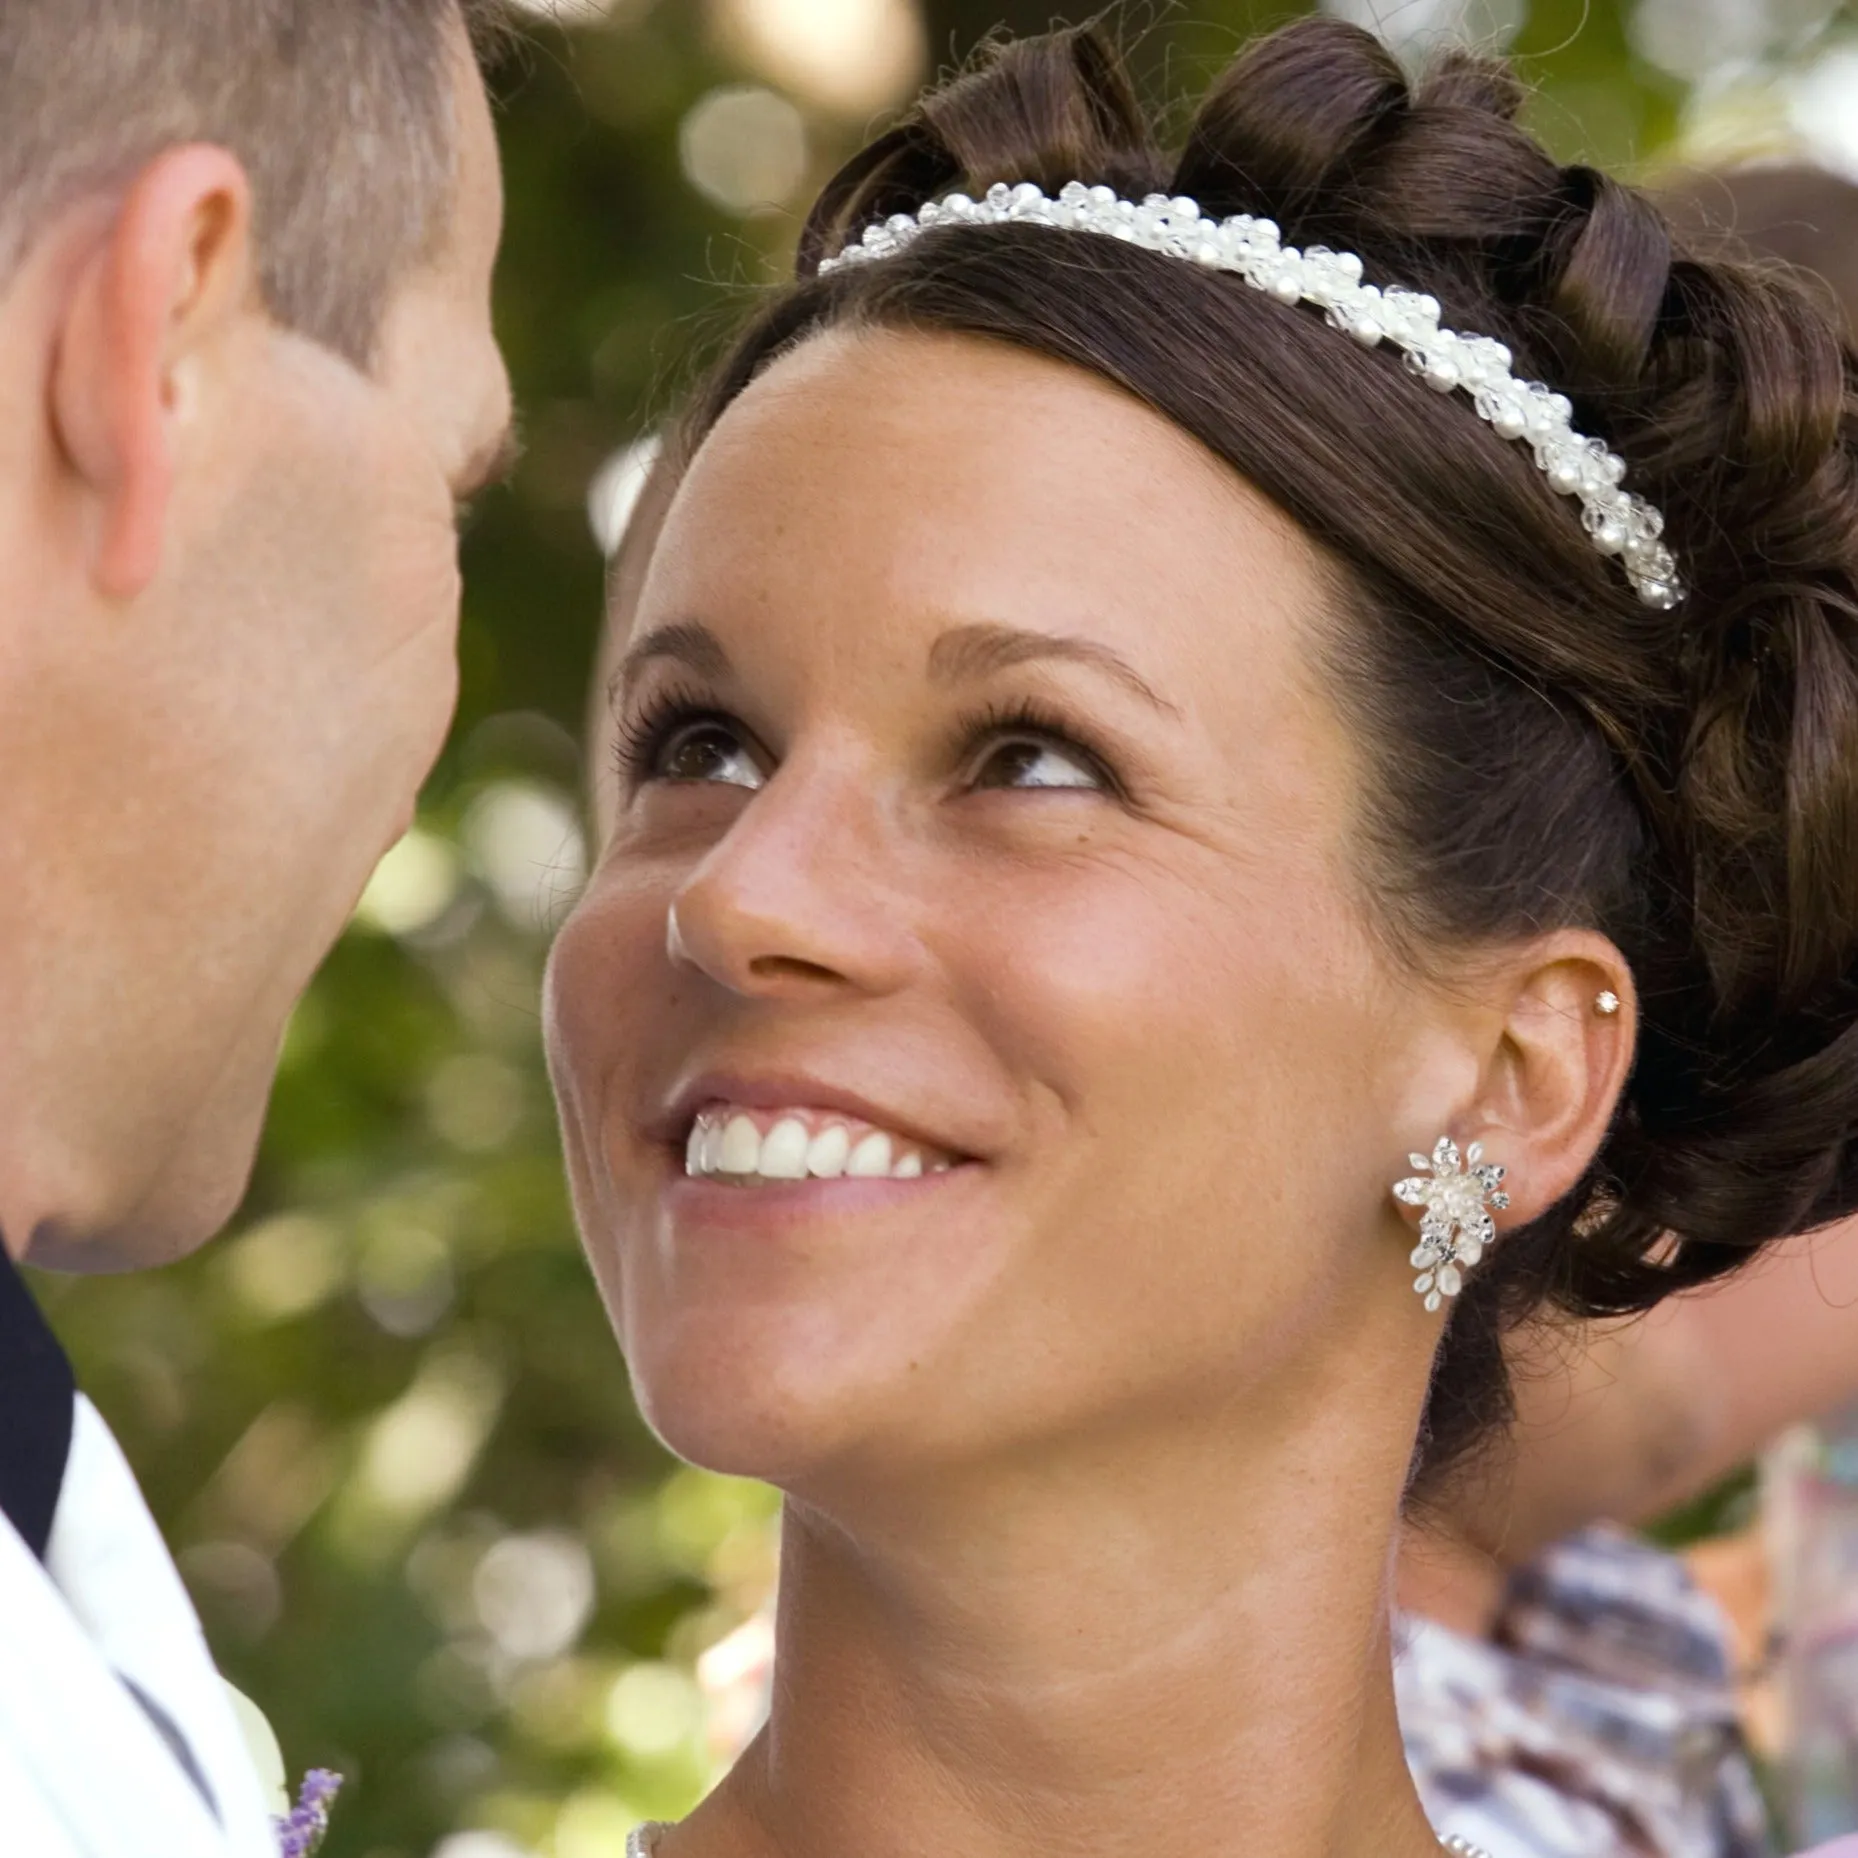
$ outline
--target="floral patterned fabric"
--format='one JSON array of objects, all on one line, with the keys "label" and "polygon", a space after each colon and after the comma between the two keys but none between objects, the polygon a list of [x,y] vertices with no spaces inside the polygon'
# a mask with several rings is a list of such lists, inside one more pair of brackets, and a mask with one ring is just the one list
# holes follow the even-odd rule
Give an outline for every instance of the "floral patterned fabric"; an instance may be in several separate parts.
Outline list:
[{"label": "floral patterned fabric", "polygon": [[1397,1622],[1396,1686],[1408,1759],[1427,1810],[1441,1834],[1462,1836],[1494,1858],[1771,1858],[1763,1807],[1740,1732],[1723,1617],[1675,1559],[1614,1528],[1594,1528],[1562,1542],[1514,1576],[1491,1640],[1473,1639],[1412,1615]]}]

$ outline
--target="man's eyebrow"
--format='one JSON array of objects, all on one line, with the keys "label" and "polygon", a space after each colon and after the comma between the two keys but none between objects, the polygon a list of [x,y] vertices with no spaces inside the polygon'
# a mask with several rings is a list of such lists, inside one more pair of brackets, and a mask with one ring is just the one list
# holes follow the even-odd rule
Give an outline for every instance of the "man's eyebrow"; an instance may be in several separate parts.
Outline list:
[{"label": "man's eyebrow", "polygon": [[698,622],[683,621],[656,627],[627,649],[609,681],[607,692],[610,707],[618,705],[649,663],[662,658],[674,661],[705,680],[721,680],[731,669],[728,653],[712,632]]},{"label": "man's eyebrow", "polygon": [[454,493],[455,501],[461,506],[467,505],[484,491],[506,480],[513,472],[524,454],[525,446],[517,422],[512,419],[493,442],[482,448],[468,464]]},{"label": "man's eyebrow", "polygon": [[1178,707],[1160,695],[1120,654],[1101,642],[1070,635],[1056,635],[989,622],[957,626],[940,634],[929,653],[929,674],[934,681],[950,683],[970,681],[1024,663],[1055,659],[1087,666],[1112,679],[1159,711],[1178,717]]}]

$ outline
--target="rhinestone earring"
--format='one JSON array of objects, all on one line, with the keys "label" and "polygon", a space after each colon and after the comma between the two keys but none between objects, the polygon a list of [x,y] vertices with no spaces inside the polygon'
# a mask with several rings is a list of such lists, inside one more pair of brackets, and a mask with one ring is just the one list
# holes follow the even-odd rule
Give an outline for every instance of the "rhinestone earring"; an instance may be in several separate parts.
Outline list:
[{"label": "rhinestone earring", "polygon": [[1413,1284],[1428,1312],[1437,1312],[1443,1300],[1460,1294],[1464,1271],[1477,1265],[1496,1234],[1490,1209],[1505,1210],[1510,1196],[1499,1189],[1506,1171],[1502,1166],[1484,1163],[1482,1143],[1472,1142],[1464,1158],[1450,1137],[1440,1137],[1430,1158],[1414,1153],[1408,1158],[1419,1173],[1395,1183],[1392,1193],[1403,1203],[1424,1208],[1420,1241],[1408,1260],[1419,1273]]}]

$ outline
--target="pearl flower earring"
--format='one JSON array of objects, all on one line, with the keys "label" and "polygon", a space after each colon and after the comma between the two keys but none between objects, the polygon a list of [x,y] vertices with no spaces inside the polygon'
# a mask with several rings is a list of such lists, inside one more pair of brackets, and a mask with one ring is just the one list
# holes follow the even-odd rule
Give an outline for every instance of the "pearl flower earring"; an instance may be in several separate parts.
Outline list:
[{"label": "pearl flower earring", "polygon": [[1393,1193],[1402,1203],[1426,1208],[1420,1225],[1421,1239],[1408,1261],[1420,1273],[1413,1283],[1428,1312],[1437,1312],[1444,1299],[1456,1297],[1463,1286],[1463,1272],[1477,1265],[1496,1234],[1490,1209],[1503,1210],[1509,1206],[1509,1195],[1499,1190],[1506,1169],[1483,1161],[1483,1145],[1473,1142],[1464,1157],[1450,1137],[1440,1137],[1430,1158],[1416,1153],[1408,1157],[1419,1173],[1395,1183]]}]

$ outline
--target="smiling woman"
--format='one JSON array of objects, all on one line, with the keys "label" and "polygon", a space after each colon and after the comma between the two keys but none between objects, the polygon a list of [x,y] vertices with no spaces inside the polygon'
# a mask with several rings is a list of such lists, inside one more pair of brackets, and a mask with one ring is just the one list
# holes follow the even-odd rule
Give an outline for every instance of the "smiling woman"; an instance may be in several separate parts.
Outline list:
[{"label": "smiling woman", "polygon": [[662,526],[622,623],[612,830],[551,969],[550,1043],[581,1227],[649,1420],[684,1457],[779,1484],[789,1499],[772,1723],[662,1858],[1221,1850],[1283,1858],[1419,1858],[1437,1847],[1406,1772],[1393,1702],[1386,1577],[1401,1505],[1446,1474],[1505,1412],[1502,1332],[1538,1312],[1637,1309],[1858,1203],[1848,1132],[1858,1116],[1858,669],[1850,638],[1858,509],[1837,341],[1809,304],[1770,280],[1687,255],[1638,196],[1587,170],[1561,171],[1511,123],[1519,92],[1502,70],[1458,56],[1415,87],[1365,34],[1315,21],[1259,42],[1215,85],[1177,157],[1161,152],[1107,49],[1088,31],[1003,47],[852,162],[814,210],[797,285],[766,307],[693,412]]}]

